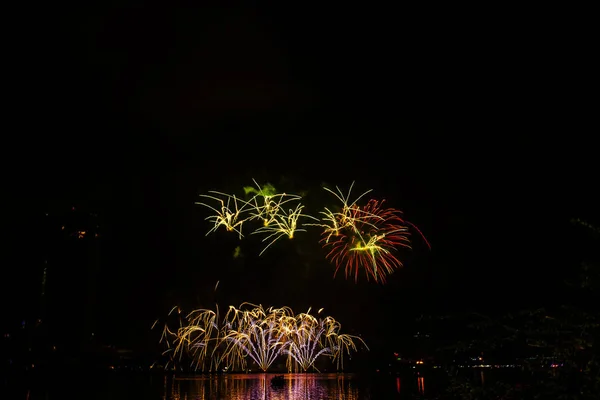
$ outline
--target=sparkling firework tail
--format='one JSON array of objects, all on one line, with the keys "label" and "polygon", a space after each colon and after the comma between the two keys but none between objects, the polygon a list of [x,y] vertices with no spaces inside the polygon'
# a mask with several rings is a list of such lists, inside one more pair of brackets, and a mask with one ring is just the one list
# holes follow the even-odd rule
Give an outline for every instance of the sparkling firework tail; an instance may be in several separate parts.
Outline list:
[{"label": "sparkling firework tail", "polygon": [[[252,206],[253,210],[250,214],[250,220],[260,219],[263,223],[263,226],[267,226],[276,220],[278,214],[283,209],[283,205],[293,201],[298,201],[302,198],[300,196],[283,194],[276,194],[278,195],[264,196],[255,195],[249,202]],[[259,204],[258,199],[262,199],[262,203]]]},{"label": "sparkling firework tail", "polygon": [[[334,239],[331,230],[325,229],[322,234],[321,244],[330,249],[326,256],[336,266],[334,277],[343,266],[346,278],[353,275],[357,282],[360,269],[364,270],[367,280],[372,279],[377,282],[385,283],[387,276],[402,267],[402,262],[394,255],[398,248],[403,247],[410,248],[410,244],[408,228],[409,224],[401,218],[401,212],[395,209],[383,207],[383,203],[376,200],[371,200],[364,206],[352,205],[343,216],[333,215],[332,217],[338,221],[338,226],[344,226],[344,229],[339,230]],[[342,217],[351,222],[343,224]]]},{"label": "sparkling firework tail", "polygon": [[273,244],[283,236],[293,240],[295,232],[305,232],[306,230],[302,228],[298,228],[298,220],[301,218],[311,218],[316,220],[316,218],[302,213],[303,205],[298,204],[294,210],[290,209],[287,213],[282,209],[275,215],[271,224],[259,228],[251,234],[269,234],[261,241],[265,242],[271,240],[263,249],[259,255],[261,255]]},{"label": "sparkling firework tail", "polygon": [[[249,204],[233,195],[215,191],[208,191],[223,198],[211,195],[199,195],[202,197],[208,198],[217,201],[220,205],[219,209],[206,203],[200,202],[196,202],[196,204],[202,205],[212,210],[215,214],[204,219],[213,223],[213,227],[208,231],[206,235],[215,232],[218,228],[222,226],[228,231],[234,231],[238,233],[240,240],[243,236],[241,228],[243,224],[248,218],[241,218],[247,212],[246,208]],[[230,208],[232,200],[234,209]],[[238,203],[243,205],[239,207]]]},{"label": "sparkling firework tail", "polygon": [[350,186],[348,193],[345,197],[341,190],[337,185],[336,188],[338,193],[326,187],[322,188],[331,193],[339,199],[343,204],[343,210],[348,209],[359,201],[364,196],[372,191],[372,189],[368,190],[362,194],[350,203],[350,198],[351,192],[355,182],[353,181]]},{"label": "sparkling firework tail", "polygon": [[[325,320],[318,320],[314,317],[304,313],[297,316],[296,321],[297,322],[296,329],[293,330],[293,338],[288,347],[282,351],[289,355],[298,365],[304,372],[314,366],[316,360],[321,356],[331,354],[331,349],[325,345],[323,338],[326,331]],[[288,369],[292,368],[288,363]]]},{"label": "sparkling firework tail", "polygon": [[245,369],[247,365],[247,358],[256,362],[262,370],[266,371],[279,355],[286,354],[288,367],[290,371],[296,366],[303,370],[313,367],[317,358],[324,356],[333,358],[340,368],[341,356],[340,350],[346,346],[347,350],[355,349],[350,335],[339,335],[339,323],[330,317],[318,319],[310,314],[310,309],[305,313],[295,316],[289,307],[274,308],[270,307],[265,310],[262,306],[244,302],[239,308],[231,307],[223,319],[219,321],[219,313],[202,309],[191,312],[184,318],[189,322],[173,332],[165,326],[164,336],[174,336],[173,345],[164,354],[171,354],[170,364],[179,365],[183,356],[190,356],[194,361],[191,367],[204,370],[208,365],[209,371],[217,371],[224,365]]},{"label": "sparkling firework tail", "polygon": [[326,336],[329,347],[332,349],[332,357],[338,370],[343,370],[343,362],[344,354],[349,354],[353,351],[357,351],[355,340],[363,344],[367,350],[369,350],[363,339],[357,336],[340,333],[341,329],[341,323],[330,317],[326,317],[326,323],[327,329]]},{"label": "sparkling firework tail", "polygon": [[254,182],[258,189],[259,190],[251,190],[256,193],[247,203],[252,207],[253,211],[250,218],[251,220],[260,219],[263,221],[263,226],[268,226],[279,212],[283,205],[291,201],[296,201],[301,199],[301,196],[283,193],[281,194],[275,193],[275,190],[272,186],[268,185],[266,190],[262,187],[253,179]]},{"label": "sparkling firework tail", "polygon": [[280,353],[281,348],[286,344],[282,340],[284,333],[280,332],[278,328],[278,324],[273,319],[263,320],[257,320],[250,318],[249,322],[243,326],[243,330],[239,331],[232,331],[229,337],[232,341],[235,347],[238,348],[243,356],[249,356],[259,367],[262,371],[267,371],[276,358]]},{"label": "sparkling firework tail", "polygon": [[338,236],[346,229],[350,229],[356,232],[356,227],[357,223],[369,224],[368,220],[373,218],[377,219],[380,217],[359,208],[357,202],[364,196],[372,191],[371,189],[363,193],[350,203],[350,198],[354,182],[353,180],[348,191],[348,195],[344,195],[340,188],[336,186],[337,193],[326,187],[323,189],[333,194],[342,204],[341,212],[334,212],[327,208],[320,212],[322,216],[319,224],[310,224],[308,225],[318,226],[324,229],[323,234],[326,237],[325,242],[329,242],[332,236]]},{"label": "sparkling firework tail", "polygon": [[339,371],[344,369],[343,359],[345,354],[349,355],[352,351],[357,351],[355,340],[361,342],[365,347],[368,351],[368,348],[365,343],[360,337],[352,335],[344,334],[335,334],[336,344],[334,353],[333,358]]}]

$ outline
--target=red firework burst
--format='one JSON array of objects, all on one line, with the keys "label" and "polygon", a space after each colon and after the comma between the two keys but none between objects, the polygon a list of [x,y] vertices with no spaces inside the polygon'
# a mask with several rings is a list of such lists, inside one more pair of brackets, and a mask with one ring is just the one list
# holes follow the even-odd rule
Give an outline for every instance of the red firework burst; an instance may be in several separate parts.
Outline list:
[{"label": "red firework burst", "polygon": [[368,281],[372,278],[375,282],[385,283],[387,276],[404,265],[396,256],[398,248],[411,248],[409,227],[413,227],[420,233],[416,227],[402,218],[402,212],[396,209],[384,207],[384,202],[371,199],[365,206],[361,207],[355,204],[344,209],[342,213],[332,214],[337,219],[335,226],[342,227],[333,231],[329,229],[324,231],[321,241],[323,247],[330,249],[326,257],[336,266],[334,277],[343,265],[346,278],[352,275],[358,281],[359,270],[363,268]]}]

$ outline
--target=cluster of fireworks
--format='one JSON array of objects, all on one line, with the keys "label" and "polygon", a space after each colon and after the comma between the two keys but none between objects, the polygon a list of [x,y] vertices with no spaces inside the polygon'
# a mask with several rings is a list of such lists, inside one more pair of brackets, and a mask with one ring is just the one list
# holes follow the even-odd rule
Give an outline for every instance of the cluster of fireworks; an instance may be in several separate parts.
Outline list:
[{"label": "cluster of fireworks", "polygon": [[245,187],[245,199],[235,195],[214,191],[201,196],[214,203],[202,202],[196,203],[209,208],[213,213],[205,219],[213,224],[207,235],[216,231],[222,227],[227,231],[237,233],[240,239],[244,237],[243,228],[258,221],[258,227],[253,226],[250,234],[264,235],[262,242],[266,244],[260,255],[281,238],[293,239],[296,232],[304,232],[309,225],[322,229],[320,244],[328,250],[326,258],[335,265],[334,277],[340,268],[344,269],[346,278],[353,276],[358,281],[359,271],[363,269],[368,280],[384,283],[387,276],[402,266],[402,262],[397,258],[396,254],[399,248],[411,248],[410,228],[416,229],[429,247],[428,242],[414,225],[402,218],[402,212],[393,208],[386,207],[384,200],[369,199],[362,205],[358,204],[371,190],[365,192],[352,201],[350,197],[354,182],[350,187],[346,196],[337,186],[337,192],[325,187],[326,191],[334,195],[341,204],[333,211],[325,207],[316,217],[303,213],[302,196],[276,192],[275,188],[268,184],[262,187],[254,181],[258,189],[251,187]]},{"label": "cluster of fireworks", "polygon": [[205,309],[194,310],[182,318],[180,308],[174,307],[171,312],[177,310],[180,319],[178,329],[172,330],[165,325],[161,339],[166,345],[171,362],[176,365],[188,358],[192,359],[191,367],[196,370],[213,372],[227,370],[248,370],[252,362],[261,370],[266,372],[278,358],[285,357],[287,370],[291,372],[306,371],[312,368],[316,369],[315,362],[320,358],[329,358],[335,365],[338,370],[342,370],[344,355],[357,350],[356,343],[366,346],[361,337],[340,333],[341,324],[331,317],[321,317],[322,308],[315,317],[309,311],[295,315],[289,307],[263,309],[261,305],[244,303],[238,308],[231,306],[222,319],[217,306],[216,311]]}]

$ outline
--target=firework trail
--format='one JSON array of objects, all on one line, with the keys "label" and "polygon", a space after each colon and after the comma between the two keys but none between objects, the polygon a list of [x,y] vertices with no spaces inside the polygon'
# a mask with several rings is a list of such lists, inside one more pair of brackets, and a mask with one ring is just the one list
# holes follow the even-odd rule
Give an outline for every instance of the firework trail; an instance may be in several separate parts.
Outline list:
[{"label": "firework trail", "polygon": [[[290,307],[272,308],[265,309],[260,305],[244,303],[239,307],[230,306],[228,312],[220,320],[218,306],[216,311],[204,309],[194,310],[185,316],[179,318],[177,329],[170,329],[165,325],[160,341],[168,348],[164,354],[170,355],[169,365],[176,365],[181,368],[184,360],[191,360],[189,366],[194,370],[216,372],[224,368],[246,370],[250,361],[263,371],[267,371],[278,358],[285,357],[288,371],[306,371],[310,368],[315,368],[316,361],[320,358],[330,358],[336,365],[339,371],[343,369],[343,354],[358,350],[355,342],[359,342],[369,349],[360,337],[339,333],[341,324],[331,317],[318,317],[310,314],[310,309],[306,312],[295,315]],[[175,306],[179,316],[182,311]]]},{"label": "firework trail", "polygon": [[359,200],[371,191],[367,191],[351,202],[350,197],[353,183],[345,197],[337,186],[337,193],[327,188],[324,189],[336,196],[342,203],[341,211],[333,212],[326,208],[321,213],[321,224],[313,224],[323,228],[320,242],[328,251],[326,258],[335,265],[334,277],[343,268],[346,278],[353,276],[357,282],[360,271],[364,271],[367,280],[372,279],[376,282],[385,283],[387,276],[403,266],[397,255],[398,249],[403,248],[411,248],[410,233],[410,228],[414,228],[423,238],[428,246],[430,245],[419,230],[412,224],[404,219],[401,211],[393,208],[385,207],[385,200],[370,199],[364,206],[357,205]]}]

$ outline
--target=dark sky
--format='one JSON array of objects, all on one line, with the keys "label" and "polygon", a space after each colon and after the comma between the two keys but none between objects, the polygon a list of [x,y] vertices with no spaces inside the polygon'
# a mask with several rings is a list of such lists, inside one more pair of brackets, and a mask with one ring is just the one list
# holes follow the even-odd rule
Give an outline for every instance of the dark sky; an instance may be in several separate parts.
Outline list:
[{"label": "dark sky", "polygon": [[[220,282],[216,300],[223,305],[248,301],[270,305],[289,305],[298,310],[324,307],[346,327],[384,338],[390,322],[473,304],[498,308],[543,297],[578,260],[569,218],[597,219],[595,166],[585,115],[590,108],[577,93],[583,79],[572,71],[582,56],[555,31],[516,16],[510,25],[500,17],[445,18],[443,10],[407,10],[391,13],[370,10],[324,11],[236,9],[160,9],[133,4],[129,7],[77,10],[67,16],[57,11],[54,23],[33,18],[26,49],[18,46],[23,62],[17,64],[23,84],[15,93],[15,111],[27,133],[21,135],[27,156],[14,179],[20,213],[8,216],[22,239],[46,209],[56,214],[73,206],[100,213],[103,233],[100,319],[106,340],[130,345],[152,321],[177,304],[191,307],[214,304],[214,283]],[[430,251],[417,242],[414,250],[401,253],[405,268],[390,276],[386,285],[336,279],[312,233],[276,245],[260,259],[253,238],[239,242],[221,230],[207,237],[206,210],[193,203],[208,190],[238,191],[254,178],[287,191],[307,191],[307,203],[321,205],[324,183],[345,189],[355,180],[357,193],[373,188],[373,197],[386,199],[424,232],[433,247]],[[11,289],[29,287],[27,268],[12,272]],[[232,259],[233,250],[240,243],[246,256],[243,261]],[[32,242],[24,241],[19,251],[26,254]]]}]

